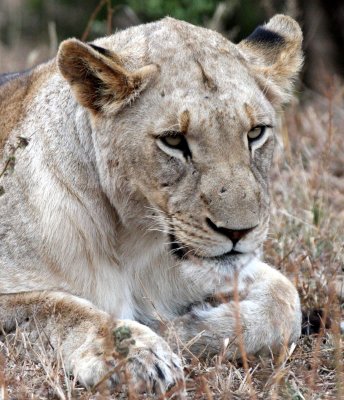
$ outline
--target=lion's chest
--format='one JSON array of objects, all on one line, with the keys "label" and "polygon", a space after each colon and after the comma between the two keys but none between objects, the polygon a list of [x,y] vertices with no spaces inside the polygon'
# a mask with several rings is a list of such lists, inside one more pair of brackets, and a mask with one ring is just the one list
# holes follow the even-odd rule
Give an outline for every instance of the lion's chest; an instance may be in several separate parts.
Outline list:
[{"label": "lion's chest", "polygon": [[134,231],[130,234],[123,235],[123,241],[118,244],[118,263],[105,259],[99,259],[93,275],[94,279],[85,296],[99,307],[117,318],[126,319],[134,319],[148,323],[155,319],[163,318],[170,319],[179,315],[191,305],[202,301],[215,292],[221,291],[226,284],[224,277],[217,274],[211,266],[206,268],[199,265],[195,265],[189,261],[181,261],[172,255],[169,247],[166,243],[166,238]]},{"label": "lion's chest", "polygon": [[191,278],[186,277],[182,272],[182,264],[172,257],[168,251],[159,251],[156,247],[151,249],[145,248],[137,254],[134,248],[130,257],[121,260],[121,265],[116,266],[103,260],[98,266],[98,272],[91,292],[86,295],[94,304],[115,317],[122,319],[135,319],[147,323],[160,317],[169,319],[181,314],[190,304],[201,301],[213,291],[208,285],[195,285]]}]

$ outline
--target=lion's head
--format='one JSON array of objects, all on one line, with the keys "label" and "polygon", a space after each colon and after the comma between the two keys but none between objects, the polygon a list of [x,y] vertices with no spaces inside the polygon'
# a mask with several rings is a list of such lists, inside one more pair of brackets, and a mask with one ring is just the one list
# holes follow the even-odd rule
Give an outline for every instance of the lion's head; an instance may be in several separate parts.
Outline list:
[{"label": "lion's head", "polygon": [[203,257],[252,252],[260,246],[266,235],[269,218],[269,172],[274,144],[274,128],[276,124],[276,108],[289,97],[292,81],[302,65],[301,45],[302,33],[297,23],[289,17],[277,15],[236,46],[217,33],[169,18],[159,22],[130,29],[87,45],[73,39],[62,42],[58,56],[58,66],[80,104],[88,110],[93,128],[95,150],[100,178],[105,192],[115,208],[119,200],[119,193],[129,186],[133,197],[146,200],[136,204],[144,216],[157,210],[174,246],[184,255],[188,253]]}]

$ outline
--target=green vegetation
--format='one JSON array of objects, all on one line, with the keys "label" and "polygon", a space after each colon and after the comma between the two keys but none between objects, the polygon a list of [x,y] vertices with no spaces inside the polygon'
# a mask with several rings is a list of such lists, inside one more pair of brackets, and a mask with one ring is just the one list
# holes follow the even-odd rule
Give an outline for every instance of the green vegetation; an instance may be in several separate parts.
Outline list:
[{"label": "green vegetation", "polygon": [[213,14],[218,3],[218,0],[200,0],[196,1],[184,0],[148,0],[144,1],[140,0],[127,0],[126,2],[132,9],[136,11],[139,17],[144,21],[149,21],[161,18],[167,15],[180,19],[186,20],[192,23],[203,25]]}]

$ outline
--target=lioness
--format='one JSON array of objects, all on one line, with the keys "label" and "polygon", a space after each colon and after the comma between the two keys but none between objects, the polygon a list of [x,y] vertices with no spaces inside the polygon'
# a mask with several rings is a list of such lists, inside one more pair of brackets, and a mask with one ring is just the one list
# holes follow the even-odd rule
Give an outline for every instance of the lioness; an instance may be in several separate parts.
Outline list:
[{"label": "lioness", "polygon": [[[107,375],[109,383],[118,381],[119,373],[106,374],[125,360],[131,384],[140,389],[164,391],[176,382],[183,382],[182,363],[159,334],[168,334],[175,349],[186,346],[196,355],[223,352],[230,358],[240,357],[243,351],[253,354],[278,350],[299,337],[301,320],[299,297],[290,281],[258,258],[269,226],[269,171],[273,150],[277,108],[288,99],[292,83],[302,63],[302,33],[297,23],[288,16],[277,15],[236,46],[218,33],[170,18],[126,30],[88,44],[74,39],[63,41],[55,59],[5,83],[0,89],[1,149],[2,154],[0,212],[0,319],[4,331],[9,332],[18,325],[35,336],[41,334],[63,358],[66,370],[72,372],[85,386],[91,386]],[[18,137],[25,138],[26,147],[18,145]],[[226,302],[208,300],[226,295]],[[6,168],[15,156],[14,169]]]}]

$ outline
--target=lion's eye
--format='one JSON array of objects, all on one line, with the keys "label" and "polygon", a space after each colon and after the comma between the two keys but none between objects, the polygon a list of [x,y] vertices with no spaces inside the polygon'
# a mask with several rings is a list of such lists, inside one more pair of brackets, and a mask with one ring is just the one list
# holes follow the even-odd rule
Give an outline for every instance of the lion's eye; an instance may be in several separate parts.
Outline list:
[{"label": "lion's eye", "polygon": [[166,146],[170,148],[178,150],[182,152],[185,158],[190,157],[191,157],[191,152],[189,148],[188,144],[183,134],[182,134],[178,132],[166,132],[165,135],[160,137],[159,140]]},{"label": "lion's eye", "polygon": [[182,137],[180,136],[167,136],[163,138],[164,143],[171,147],[179,147],[182,142]]},{"label": "lion's eye", "polygon": [[263,137],[264,134],[266,129],[266,126],[257,126],[249,131],[247,135],[250,143],[254,141],[256,141]]}]

